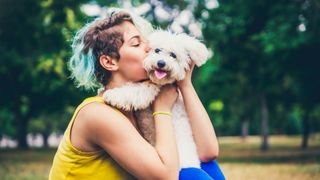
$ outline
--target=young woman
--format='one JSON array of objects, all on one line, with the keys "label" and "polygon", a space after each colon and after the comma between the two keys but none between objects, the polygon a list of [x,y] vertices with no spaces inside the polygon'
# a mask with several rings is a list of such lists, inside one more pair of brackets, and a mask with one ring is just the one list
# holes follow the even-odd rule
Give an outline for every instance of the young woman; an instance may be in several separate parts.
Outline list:
[{"label": "young woman", "polygon": [[[179,179],[179,164],[176,144],[170,115],[160,113],[154,116],[156,132],[156,143],[153,148],[140,134],[133,112],[122,111],[105,104],[101,93],[96,96],[85,99],[77,108],[67,128],[54,158],[53,164],[48,178],[53,180],[68,179],[169,179]],[[134,19],[127,13],[121,11],[113,14],[106,18],[97,19],[80,30],[74,40],[73,47],[74,53],[69,63],[72,74],[78,85],[87,88],[93,88],[102,85],[107,89],[118,87],[128,82],[138,82],[148,78],[143,67],[143,61],[149,50],[148,45],[142,33],[143,29],[139,28]],[[218,144],[212,124],[191,83],[192,69],[186,79],[177,84],[182,93],[191,123],[201,162],[206,162],[211,171],[222,175],[220,170],[212,160],[218,156]],[[165,86],[153,104],[153,112],[160,111],[170,112],[178,96],[176,86]],[[193,179],[190,175],[184,174]]]}]

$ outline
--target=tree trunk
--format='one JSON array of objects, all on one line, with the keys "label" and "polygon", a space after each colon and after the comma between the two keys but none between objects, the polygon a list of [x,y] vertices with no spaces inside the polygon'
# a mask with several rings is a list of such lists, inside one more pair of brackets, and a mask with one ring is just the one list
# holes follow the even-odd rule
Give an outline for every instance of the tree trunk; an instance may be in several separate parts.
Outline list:
[{"label": "tree trunk", "polygon": [[303,125],[303,129],[302,140],[301,147],[302,149],[306,149],[308,146],[309,133],[310,129],[309,124],[309,110],[306,110],[305,114],[304,115],[302,125]]},{"label": "tree trunk", "polygon": [[23,149],[24,149],[28,148],[27,139],[26,140],[27,134],[27,126],[28,122],[27,118],[23,118],[20,116],[15,117],[17,118],[17,124],[18,128],[17,126],[18,136],[17,138],[18,142],[18,148]]},{"label": "tree trunk", "polygon": [[48,148],[48,140],[49,134],[47,133],[42,133],[43,141],[43,146],[44,148]]},{"label": "tree trunk", "polygon": [[268,110],[266,98],[264,94],[263,93],[260,97],[261,109],[261,137],[262,139],[261,150],[264,151],[268,150],[269,147],[268,142]]},{"label": "tree trunk", "polygon": [[245,119],[245,120],[241,122],[241,136],[243,141],[245,141],[248,135],[248,131],[249,123],[248,119]]},{"label": "tree trunk", "polygon": [[22,149],[26,149],[28,148],[27,139],[27,128],[28,120],[29,120],[27,115],[23,116],[21,113],[20,108],[20,104],[17,104],[15,107],[14,116],[15,114],[15,120],[17,128],[17,134],[18,148]]}]

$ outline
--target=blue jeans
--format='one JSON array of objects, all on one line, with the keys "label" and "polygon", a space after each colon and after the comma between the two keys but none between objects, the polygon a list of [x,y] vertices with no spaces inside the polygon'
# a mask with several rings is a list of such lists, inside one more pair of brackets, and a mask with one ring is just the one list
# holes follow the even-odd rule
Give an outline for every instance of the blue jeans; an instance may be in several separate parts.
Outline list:
[{"label": "blue jeans", "polygon": [[180,170],[179,179],[180,180],[213,180],[211,179],[218,180],[225,180],[225,178],[219,166],[215,160],[209,162],[200,164],[201,168],[202,169],[190,167],[191,168],[184,168]]}]

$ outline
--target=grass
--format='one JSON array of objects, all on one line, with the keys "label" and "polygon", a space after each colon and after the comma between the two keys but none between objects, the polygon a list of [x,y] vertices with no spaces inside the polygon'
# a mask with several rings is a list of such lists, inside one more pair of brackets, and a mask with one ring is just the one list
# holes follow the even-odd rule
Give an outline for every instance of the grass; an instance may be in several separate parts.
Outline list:
[{"label": "grass", "polygon": [[21,150],[17,150],[8,149],[0,151],[0,179],[5,180],[39,180],[48,179],[48,175],[54,154],[56,150],[54,149],[41,149]]},{"label": "grass", "polygon": [[235,137],[225,137],[219,138],[220,150],[220,155],[218,161],[227,179],[248,180],[253,180],[257,179],[262,180],[272,179],[289,180],[307,180],[320,179],[320,136],[317,135],[310,138],[310,147],[305,150],[300,149],[300,144],[301,140],[300,136],[272,136],[269,138],[270,148],[267,152],[263,152],[259,150],[260,142],[260,137],[248,137],[244,142],[241,138]]},{"label": "grass", "polygon": [[[257,179],[262,180],[266,179],[295,180],[307,180],[320,179],[320,135],[310,137],[310,147],[304,151],[299,148],[301,140],[299,136],[273,136],[269,137],[270,149],[266,152],[259,151],[260,137],[249,137],[244,141],[238,137],[223,137],[219,138],[220,148],[220,155],[218,161],[227,179],[235,180],[253,180]],[[37,180],[48,179],[48,175],[54,154],[56,149],[40,149],[22,150],[2,149],[0,152],[0,180]]]}]

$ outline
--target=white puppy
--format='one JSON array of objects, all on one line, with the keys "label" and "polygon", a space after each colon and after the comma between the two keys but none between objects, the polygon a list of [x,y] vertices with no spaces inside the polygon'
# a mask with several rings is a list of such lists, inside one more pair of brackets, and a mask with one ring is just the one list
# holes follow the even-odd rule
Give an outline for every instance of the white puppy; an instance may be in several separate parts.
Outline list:
[{"label": "white puppy", "polygon": [[[162,85],[169,84],[185,78],[186,71],[189,70],[190,62],[194,61],[197,66],[200,66],[206,62],[209,54],[207,48],[198,40],[185,34],[175,34],[167,31],[157,30],[149,35],[148,39],[151,50],[145,60],[144,65],[149,77],[152,82],[134,83],[129,83],[121,87],[105,91],[103,96],[106,102],[112,105],[125,110],[138,110],[136,114],[138,118],[138,123],[143,135],[150,143],[154,145],[155,137],[155,131],[153,118],[151,114],[150,104],[152,103],[159,92]],[[174,127],[179,154],[180,166],[181,168],[192,167],[200,168],[200,162],[189,121],[184,105],[181,93],[179,93],[179,97],[172,110],[172,119]]]}]

